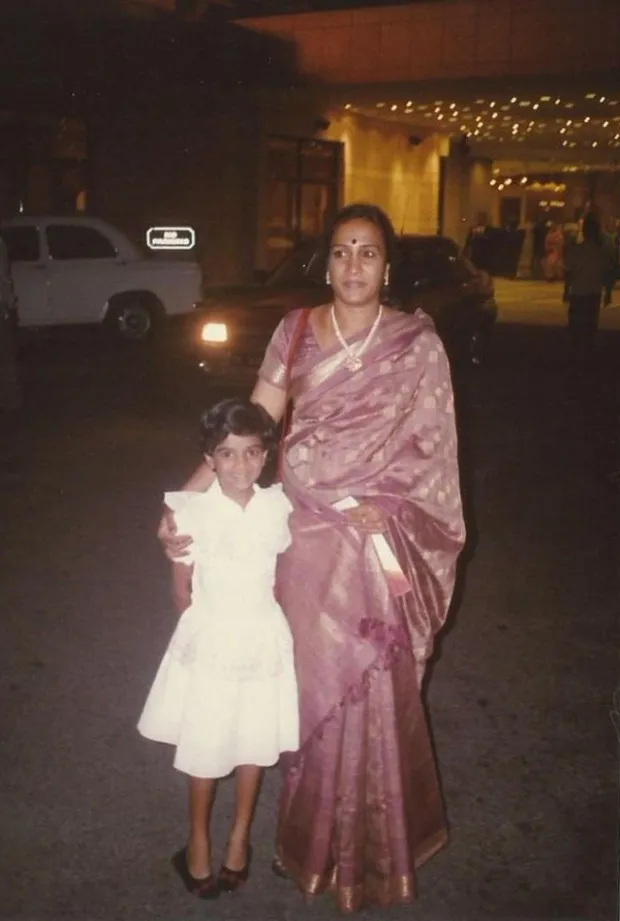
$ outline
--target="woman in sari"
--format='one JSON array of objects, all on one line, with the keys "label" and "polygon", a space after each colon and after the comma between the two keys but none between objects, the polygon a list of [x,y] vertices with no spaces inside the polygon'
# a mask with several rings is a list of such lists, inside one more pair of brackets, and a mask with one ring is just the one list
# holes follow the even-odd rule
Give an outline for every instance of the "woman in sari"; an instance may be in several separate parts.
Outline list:
[{"label": "woman in sari", "polygon": [[545,238],[545,248],[544,269],[545,279],[550,282],[556,280],[561,280],[564,275],[564,265],[563,261],[564,247],[564,237],[562,231],[559,226],[555,224],[551,224]]},{"label": "woman in sari", "polygon": [[[453,399],[448,362],[431,320],[420,311],[408,316],[383,305],[380,297],[389,279],[394,237],[389,219],[374,205],[351,205],[337,214],[329,240],[328,279],[334,294],[333,304],[288,314],[273,334],[252,396],[279,421],[290,397],[294,406],[282,458],[282,482],[294,508],[291,518],[292,546],[280,560],[277,577],[278,596],[292,629],[300,700],[301,747],[284,760],[274,873],[291,876],[307,896],[331,888],[342,911],[352,912],[365,903],[409,902],[415,895],[414,871],[446,843],[447,835],[443,804],[420,695],[421,680],[436,634],[445,621],[454,586],[456,562],[464,541],[459,485]],[[185,541],[171,533],[164,519],[159,532],[170,554],[178,553]],[[208,488],[210,475],[200,468],[186,486],[192,489]]]}]

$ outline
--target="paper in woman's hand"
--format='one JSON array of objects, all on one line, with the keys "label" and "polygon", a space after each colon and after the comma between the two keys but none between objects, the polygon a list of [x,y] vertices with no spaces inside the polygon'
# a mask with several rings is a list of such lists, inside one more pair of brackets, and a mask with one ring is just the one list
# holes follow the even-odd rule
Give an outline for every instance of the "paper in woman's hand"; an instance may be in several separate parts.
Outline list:
[{"label": "paper in woman's hand", "polygon": [[[392,550],[383,534],[372,534],[370,537],[386,579],[390,593],[397,598],[411,591],[411,586],[404,574]],[[345,511],[349,509],[358,507],[360,503],[354,498],[349,496],[334,503],[332,507],[339,511]]]}]

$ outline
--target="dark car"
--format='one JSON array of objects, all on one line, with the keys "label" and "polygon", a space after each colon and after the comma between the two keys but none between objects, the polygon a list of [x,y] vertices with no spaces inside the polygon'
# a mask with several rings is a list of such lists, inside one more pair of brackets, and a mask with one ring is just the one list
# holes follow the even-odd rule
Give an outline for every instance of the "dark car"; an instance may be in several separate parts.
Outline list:
[{"label": "dark car", "polygon": [[[420,308],[432,317],[452,360],[464,359],[477,363],[481,362],[497,313],[493,282],[487,273],[476,268],[460,254],[454,241],[444,237],[411,235],[398,238],[398,257],[392,266],[389,305],[410,313]],[[311,240],[291,251],[261,285],[239,288],[225,287],[208,291],[204,303],[206,310],[201,332],[201,365],[208,373],[219,373],[236,364],[258,366],[274,329],[283,316],[291,309],[318,305],[330,302],[331,292],[325,281],[325,256],[319,240]]]}]

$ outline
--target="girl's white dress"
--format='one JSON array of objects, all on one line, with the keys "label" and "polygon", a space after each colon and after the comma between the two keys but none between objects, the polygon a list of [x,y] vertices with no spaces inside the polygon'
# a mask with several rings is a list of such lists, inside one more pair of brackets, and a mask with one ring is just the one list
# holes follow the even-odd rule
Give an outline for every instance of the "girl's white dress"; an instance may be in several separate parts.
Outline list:
[{"label": "girl's white dress", "polygon": [[191,605],[181,616],[159,668],[138,725],[139,732],[149,739],[176,745],[175,768],[196,777],[220,778],[240,764],[273,765],[281,753],[299,748],[298,698],[293,658],[293,641],[284,615],[274,596],[276,556],[288,547],[291,540],[288,522],[291,506],[279,485],[263,489],[258,487],[245,509],[223,494],[217,479],[206,493],[166,493],[165,503],[174,513],[178,532],[194,538],[186,561],[193,564]]}]

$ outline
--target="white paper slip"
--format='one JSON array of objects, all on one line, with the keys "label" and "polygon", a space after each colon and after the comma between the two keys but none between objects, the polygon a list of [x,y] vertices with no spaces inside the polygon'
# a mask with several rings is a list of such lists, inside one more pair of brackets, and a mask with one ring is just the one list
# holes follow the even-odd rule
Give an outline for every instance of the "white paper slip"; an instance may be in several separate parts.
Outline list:
[{"label": "white paper slip", "polygon": [[[386,579],[391,594],[397,597],[411,591],[411,587],[384,535],[378,532],[370,536]],[[338,511],[345,511],[352,508],[358,507],[360,503],[354,498],[349,496],[342,499],[331,506]]]}]

